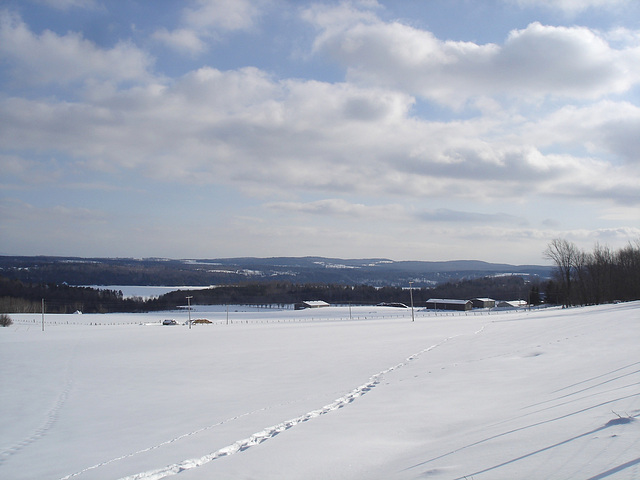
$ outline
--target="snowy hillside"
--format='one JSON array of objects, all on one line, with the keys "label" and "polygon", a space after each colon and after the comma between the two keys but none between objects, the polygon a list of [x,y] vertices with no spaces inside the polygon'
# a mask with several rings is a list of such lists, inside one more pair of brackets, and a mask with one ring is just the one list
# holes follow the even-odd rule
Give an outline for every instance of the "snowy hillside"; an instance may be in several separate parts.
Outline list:
[{"label": "snowy hillside", "polygon": [[[640,479],[640,302],[605,306],[518,312],[446,315],[418,311],[412,323],[410,310],[385,307],[336,307],[315,310],[211,311],[201,306],[192,316],[211,320],[214,324],[185,327],[186,312],[164,312],[145,315],[48,315],[43,333],[40,315],[12,315],[14,326],[0,329],[0,479],[158,479],[173,475],[181,479],[596,479]],[[164,318],[175,318],[180,325],[161,326]]]}]

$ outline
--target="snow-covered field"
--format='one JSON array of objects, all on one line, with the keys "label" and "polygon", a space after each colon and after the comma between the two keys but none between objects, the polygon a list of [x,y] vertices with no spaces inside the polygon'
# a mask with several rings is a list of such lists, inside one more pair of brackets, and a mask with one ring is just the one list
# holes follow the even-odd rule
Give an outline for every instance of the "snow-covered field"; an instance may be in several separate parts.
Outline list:
[{"label": "snow-covered field", "polygon": [[0,479],[157,479],[176,474],[185,479],[640,479],[640,302],[605,306],[521,312],[443,315],[416,311],[416,321],[411,323],[411,311],[385,307],[334,307],[308,311],[231,309],[198,307],[191,317],[213,320],[212,325],[160,326],[163,318],[188,319],[185,311],[135,315],[47,315],[43,332],[40,315],[11,315],[16,324],[0,331]]}]

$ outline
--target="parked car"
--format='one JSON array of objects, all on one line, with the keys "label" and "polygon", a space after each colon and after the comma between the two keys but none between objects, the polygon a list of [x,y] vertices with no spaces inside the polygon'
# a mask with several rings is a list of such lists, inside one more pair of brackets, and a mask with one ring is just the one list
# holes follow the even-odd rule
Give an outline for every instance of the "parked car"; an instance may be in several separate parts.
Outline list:
[{"label": "parked car", "polygon": [[161,323],[164,325],[175,325],[178,323],[173,319],[166,319]]}]

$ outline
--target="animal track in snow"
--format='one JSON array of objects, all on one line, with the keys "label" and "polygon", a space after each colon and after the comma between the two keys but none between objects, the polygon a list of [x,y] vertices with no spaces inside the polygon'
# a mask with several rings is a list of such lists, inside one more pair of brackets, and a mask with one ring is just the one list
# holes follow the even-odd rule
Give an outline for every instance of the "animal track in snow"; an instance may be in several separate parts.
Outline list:
[{"label": "animal track in snow", "polygon": [[108,465],[114,462],[118,461],[151,451],[173,443],[185,438],[189,437],[214,428],[223,425],[227,423],[241,418],[267,409],[268,407],[260,409],[234,416],[216,423],[181,435],[150,447],[143,449],[108,460],[83,469],[79,471],[60,478],[60,480],[67,480],[100,467]]},{"label": "animal track in snow", "polygon": [[[124,477],[119,480],[157,480],[199,467],[217,459],[238,453],[260,444],[299,424],[327,414],[342,408],[348,405],[374,388],[379,384],[383,376],[406,365],[420,356],[442,345],[458,335],[445,339],[408,357],[405,361],[375,374],[365,383],[357,387],[347,394],[337,399],[331,403],[321,408],[264,429],[232,444],[211,453],[198,458],[189,459],[160,468]],[[484,327],[473,333],[478,334],[483,331]],[[66,480],[72,476],[67,476],[60,480]]]}]

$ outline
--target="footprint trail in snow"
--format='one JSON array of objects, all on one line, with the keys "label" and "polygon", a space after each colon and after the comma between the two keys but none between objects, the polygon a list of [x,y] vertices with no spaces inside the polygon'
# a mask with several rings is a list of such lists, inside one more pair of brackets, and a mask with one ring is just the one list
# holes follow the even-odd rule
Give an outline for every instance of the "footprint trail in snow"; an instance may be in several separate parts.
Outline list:
[{"label": "footprint trail in snow", "polygon": [[[409,362],[458,336],[456,335],[445,339],[441,342],[424,349],[410,356],[403,362],[375,374],[364,384],[359,386],[347,394],[337,399],[333,402],[321,408],[264,429],[232,444],[211,453],[198,458],[189,459],[157,469],[139,473],[122,478],[119,480],[157,480],[199,467],[217,459],[238,453],[260,444],[295,426],[344,407],[363,395],[370,391],[378,385],[384,375],[405,366]],[[485,327],[473,333],[476,335],[483,331]]]}]

